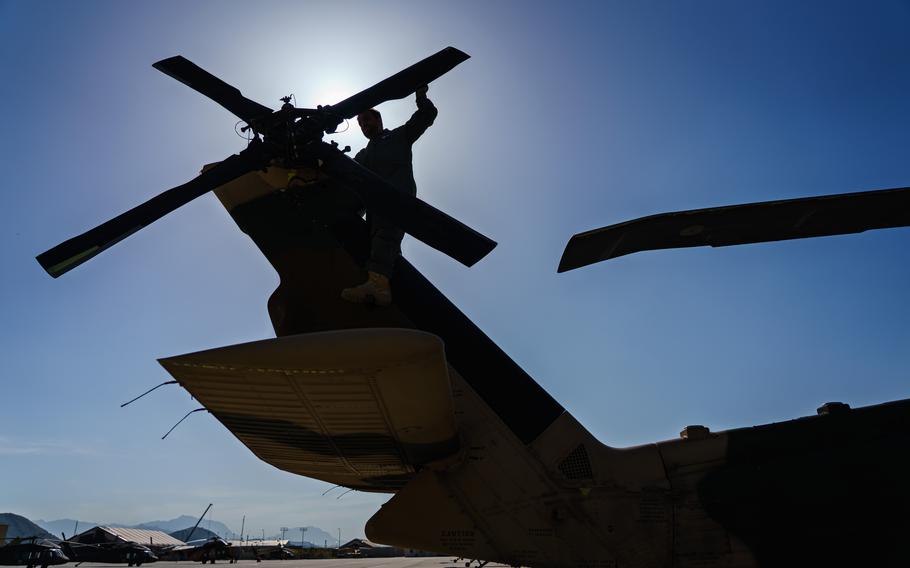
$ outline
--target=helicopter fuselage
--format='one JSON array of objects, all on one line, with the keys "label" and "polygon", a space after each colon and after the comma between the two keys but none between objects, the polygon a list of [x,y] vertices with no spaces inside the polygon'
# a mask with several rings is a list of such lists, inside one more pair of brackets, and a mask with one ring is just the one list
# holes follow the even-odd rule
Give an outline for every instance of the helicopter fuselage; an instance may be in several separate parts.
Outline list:
[{"label": "helicopter fuselage", "polygon": [[[395,476],[367,476],[341,483],[360,490],[396,493],[367,524],[367,536],[377,542],[527,566],[764,566],[849,561],[896,565],[904,560],[902,537],[909,525],[902,512],[910,502],[910,490],[901,477],[910,465],[910,400],[854,409],[839,405],[824,406],[815,417],[715,433],[694,425],[684,430],[679,439],[630,448],[610,448],[596,439],[402,257],[392,277],[394,304],[384,308],[344,302],[339,291],[363,280],[370,232],[354,200],[319,170],[300,172],[273,169],[243,177],[215,191],[218,197],[275,268],[282,281],[267,302],[283,367],[305,348],[308,338],[329,338],[337,351],[349,337],[351,348],[393,352],[409,340],[401,330],[414,330],[440,338],[443,343],[458,439],[446,459],[404,461]],[[238,404],[204,390],[190,377],[180,382],[261,458],[283,469],[338,483],[332,472],[305,465],[335,450],[350,471],[396,457],[394,440],[369,449],[375,436],[357,432],[364,420],[351,411],[344,436],[311,426],[297,434],[291,421],[278,428],[274,419],[250,406],[242,420],[223,409]],[[195,355],[212,369],[223,368],[239,385],[256,377],[237,370],[246,347],[233,346],[232,364],[217,365],[220,349]],[[292,385],[310,364],[303,354],[300,366],[276,372]],[[313,404],[304,382],[294,387],[306,405]],[[331,376],[318,384],[330,389]],[[298,183],[281,187],[296,176]]]}]

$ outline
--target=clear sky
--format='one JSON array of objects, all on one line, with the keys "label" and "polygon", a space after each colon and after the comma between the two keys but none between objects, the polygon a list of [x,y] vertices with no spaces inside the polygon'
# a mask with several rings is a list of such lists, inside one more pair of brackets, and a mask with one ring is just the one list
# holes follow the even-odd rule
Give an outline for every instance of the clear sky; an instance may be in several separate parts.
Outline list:
[{"label": "clear sky", "polygon": [[[168,378],[156,358],[272,336],[265,305],[278,277],[211,195],[202,197],[56,281],[45,275],[33,256],[195,175],[201,166],[243,149],[230,113],[151,67],[156,60],[181,53],[267,106],[294,92],[299,106],[333,103],[450,44],[473,56],[429,88],[440,117],[414,148],[419,195],[501,243],[491,255],[469,270],[408,237],[404,254],[595,435],[609,445],[625,446],[672,438],[688,423],[724,429],[811,415],[826,400],[866,405],[910,396],[909,229],[740,247],[642,253],[557,276],[554,269],[572,233],[664,211],[910,185],[910,1],[821,1],[433,2],[62,2],[0,0],[0,100],[3,110],[3,204],[0,211],[0,509],[43,519],[66,517],[128,523],[194,513],[213,501],[213,516],[237,530],[245,513],[250,532],[274,534],[280,526],[314,525],[354,537],[385,497],[355,493],[321,495],[330,485],[284,473],[260,462],[209,415],[194,414],[164,442],[159,437],[196,404],[176,386],[161,390],[124,410],[118,404]],[[410,99],[381,105],[387,125],[401,124],[415,107]],[[359,149],[365,142],[355,127],[334,139]]]}]

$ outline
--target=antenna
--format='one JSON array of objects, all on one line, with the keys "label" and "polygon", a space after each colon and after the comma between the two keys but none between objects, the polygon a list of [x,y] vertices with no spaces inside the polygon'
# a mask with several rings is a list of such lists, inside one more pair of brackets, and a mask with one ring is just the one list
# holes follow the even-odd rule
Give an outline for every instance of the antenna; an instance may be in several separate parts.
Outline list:
[{"label": "antenna", "polygon": [[196,409],[189,412],[174,425],[161,439],[163,440],[178,426],[188,417],[192,414],[196,412],[205,411],[207,408],[202,407]]},{"label": "antenna", "polygon": [[155,390],[163,386],[170,384],[175,384],[178,382],[175,380],[170,380],[172,381],[167,381],[160,384],[150,389],[138,396],[132,399],[131,400],[120,405],[122,408],[141,398]]}]

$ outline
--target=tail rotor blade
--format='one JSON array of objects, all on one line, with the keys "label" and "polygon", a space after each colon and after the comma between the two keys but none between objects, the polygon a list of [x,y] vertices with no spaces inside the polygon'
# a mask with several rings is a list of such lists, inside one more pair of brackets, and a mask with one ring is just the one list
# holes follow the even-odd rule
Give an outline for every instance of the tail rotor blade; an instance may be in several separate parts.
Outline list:
[{"label": "tail rotor blade", "polygon": [[407,233],[435,249],[470,267],[489,253],[498,243],[419,199],[400,191],[383,179],[327,144],[321,143],[319,152],[324,170],[359,196],[368,210],[387,219]]},{"label": "tail rotor blade", "polygon": [[273,113],[272,109],[244,97],[238,89],[232,86],[181,56],[175,56],[154,63],[153,67],[179,81],[216,102],[249,124],[254,119]]},{"label": "tail rotor blade", "polygon": [[447,47],[433,55],[366,89],[346,99],[331,107],[333,113],[339,117],[349,119],[364,111],[387,101],[404,98],[413,93],[420,87],[440,77],[471,56],[453,47]]},{"label": "tail rotor blade", "polygon": [[244,174],[267,166],[268,158],[262,154],[257,145],[252,145],[240,153],[229,157],[185,184],[172,188],[94,228],[62,243],[37,256],[38,263],[55,279],[165,215],[209,191],[218,187]]},{"label": "tail rotor blade", "polygon": [[557,272],[563,272],[598,262],[641,251],[700,246],[724,246],[855,233],[876,229],[910,226],[910,187],[831,195],[666,213],[641,218],[574,235],[567,244]]}]

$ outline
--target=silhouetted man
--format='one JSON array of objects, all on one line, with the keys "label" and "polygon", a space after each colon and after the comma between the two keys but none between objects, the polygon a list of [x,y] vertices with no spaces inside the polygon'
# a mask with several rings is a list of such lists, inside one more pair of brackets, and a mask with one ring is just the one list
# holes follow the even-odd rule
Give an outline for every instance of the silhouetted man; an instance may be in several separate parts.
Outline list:
[{"label": "silhouetted man", "polygon": [[[380,176],[401,191],[416,196],[416,187],[412,165],[412,145],[434,121],[439,112],[426,95],[428,87],[424,86],[416,91],[417,110],[405,124],[393,130],[384,129],[380,113],[373,108],[358,115],[358,122],[364,135],[370,142],[354,157],[356,161]],[[371,229],[371,247],[370,258],[367,264],[368,278],[362,285],[342,290],[342,298],[352,302],[371,302],[383,306],[391,303],[391,292],[389,281],[395,262],[400,254],[400,244],[404,234],[402,230],[376,215],[369,213]]]}]

